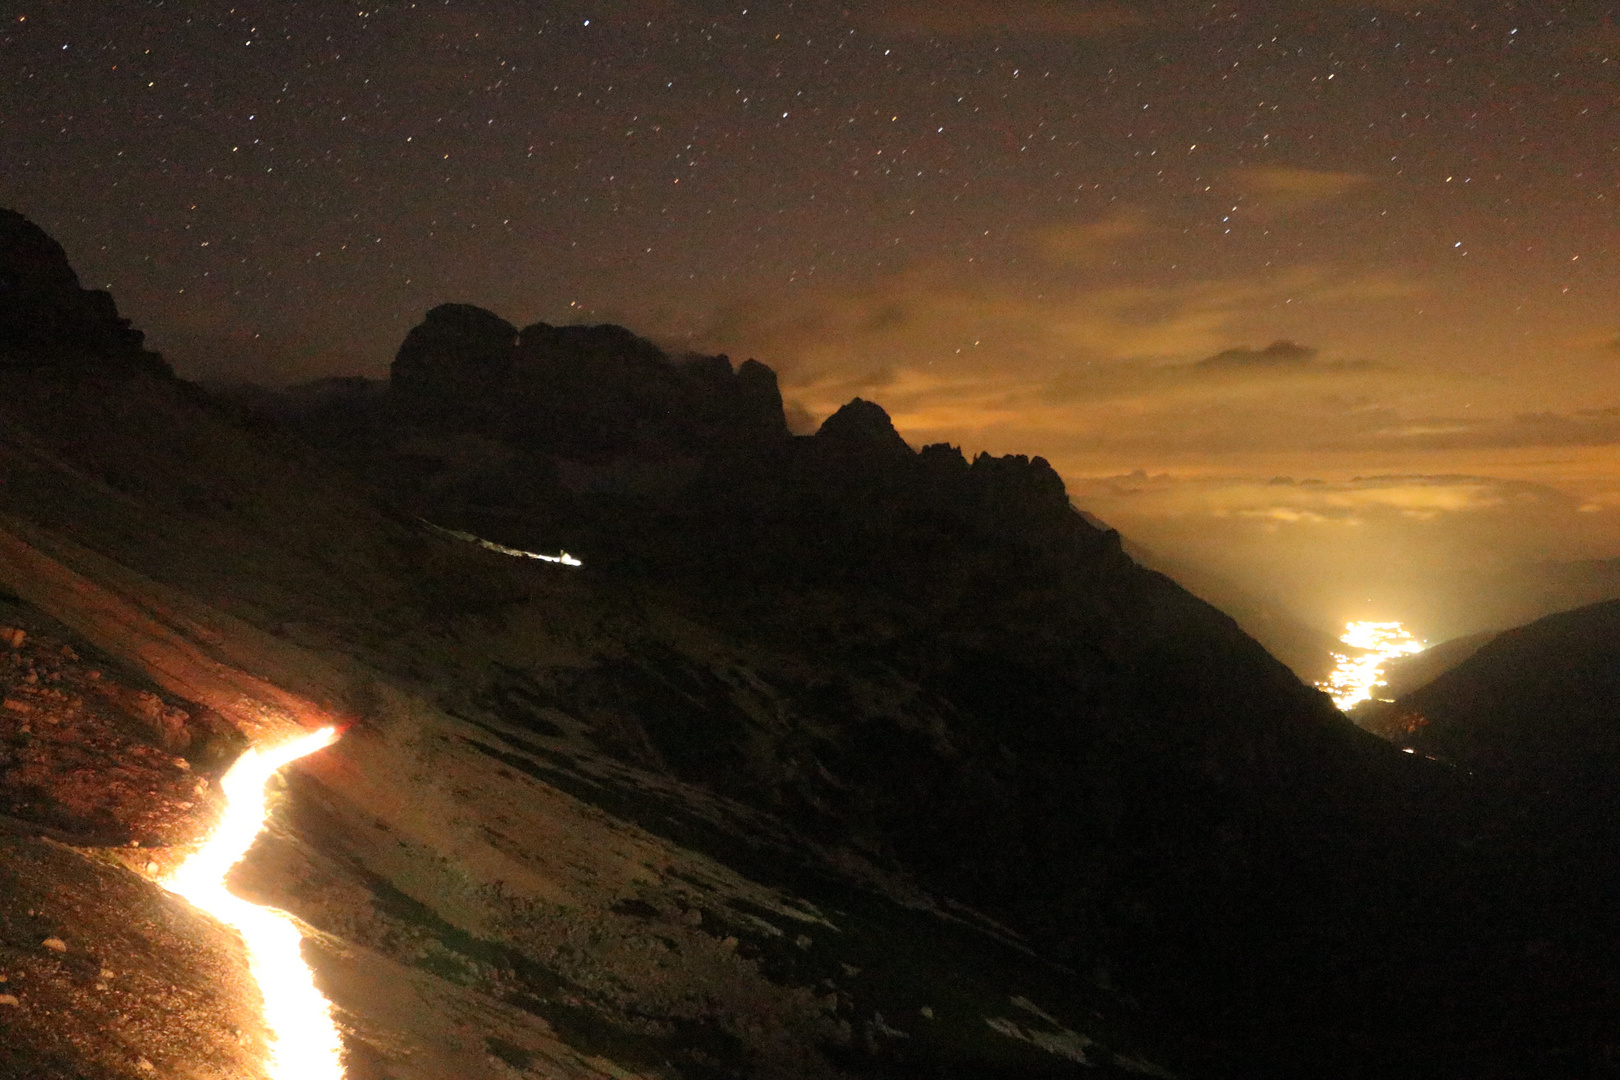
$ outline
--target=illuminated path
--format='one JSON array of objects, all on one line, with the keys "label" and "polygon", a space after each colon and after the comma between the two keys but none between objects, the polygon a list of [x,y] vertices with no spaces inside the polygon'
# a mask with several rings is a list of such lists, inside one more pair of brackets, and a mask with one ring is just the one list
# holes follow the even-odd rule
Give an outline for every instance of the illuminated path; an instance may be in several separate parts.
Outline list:
[{"label": "illuminated path", "polygon": [[248,951],[249,968],[261,991],[270,1046],[268,1073],[272,1080],[342,1080],[341,1039],[332,1020],[330,1004],[314,985],[313,974],[301,956],[302,934],[286,913],[254,905],[226,891],[224,877],[243,857],[262,829],[267,813],[265,787],[271,776],[284,765],[335,742],[339,733],[330,726],[268,750],[247,749],[220,782],[228,805],[213,835],[162,885],[241,933]]},{"label": "illuminated path", "polygon": [[1382,685],[1383,664],[1395,657],[1422,652],[1425,647],[1397,622],[1349,622],[1340,640],[1346,644],[1367,651],[1358,656],[1333,653],[1337,665],[1327,681],[1316,685],[1329,693],[1340,710],[1347,711],[1356,705],[1371,698],[1375,688]]}]

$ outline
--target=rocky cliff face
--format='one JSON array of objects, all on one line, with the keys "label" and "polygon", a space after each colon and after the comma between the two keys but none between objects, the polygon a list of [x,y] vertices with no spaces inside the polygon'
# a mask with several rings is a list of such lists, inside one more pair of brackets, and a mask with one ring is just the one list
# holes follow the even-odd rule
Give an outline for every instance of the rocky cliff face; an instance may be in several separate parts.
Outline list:
[{"label": "rocky cliff face", "polygon": [[431,310],[403,342],[390,372],[391,402],[398,416],[434,432],[470,431],[504,438],[524,448],[589,461],[635,456],[667,458],[737,443],[782,441],[788,435],[773,371],[751,360],[734,371],[727,357],[670,358],[652,344],[617,326],[551,326],[540,322],[519,331],[498,316],[468,304],[445,304]]},{"label": "rocky cliff face", "polygon": [[[770,370],[721,358],[669,357],[620,328],[513,328],[487,312],[440,308],[408,340],[389,390],[348,382],[281,399],[273,426],[158,378],[54,367],[0,370],[0,578],[16,599],[9,620],[41,641],[48,634],[187,716],[177,732],[128,725],[129,738],[176,745],[205,779],[226,737],[203,722],[257,737],[332,718],[351,725],[345,739],[293,775],[268,838],[238,875],[237,888],[292,911],[322,933],[309,951],[345,1023],[352,1077],[932,1077],[1122,1075],[1448,1075],[1600,1064],[1603,1042],[1572,1017],[1567,969],[1526,968],[1525,910],[1487,884],[1471,804],[1455,773],[1359,733],[1216,610],[1134,562],[1072,507],[1045,461],[907,447],[877,405],[853,401],[809,438],[787,435]],[[497,553],[423,522],[523,549],[579,555],[578,570]],[[0,711],[0,734],[32,755],[15,722]],[[22,820],[74,825],[48,806]]]}]

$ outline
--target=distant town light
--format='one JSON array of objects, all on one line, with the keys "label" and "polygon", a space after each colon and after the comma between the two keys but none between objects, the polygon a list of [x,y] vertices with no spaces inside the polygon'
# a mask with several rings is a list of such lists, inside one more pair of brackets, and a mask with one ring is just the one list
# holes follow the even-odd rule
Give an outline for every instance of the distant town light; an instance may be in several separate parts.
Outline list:
[{"label": "distant town light", "polygon": [[1385,684],[1382,680],[1384,666],[1390,659],[1423,651],[1425,645],[1416,639],[1397,621],[1382,622],[1359,621],[1346,623],[1346,632],[1339,638],[1343,643],[1364,652],[1359,655],[1332,653],[1336,666],[1328,680],[1315,685],[1329,693],[1340,710],[1347,711],[1363,701],[1370,700],[1376,688]]}]

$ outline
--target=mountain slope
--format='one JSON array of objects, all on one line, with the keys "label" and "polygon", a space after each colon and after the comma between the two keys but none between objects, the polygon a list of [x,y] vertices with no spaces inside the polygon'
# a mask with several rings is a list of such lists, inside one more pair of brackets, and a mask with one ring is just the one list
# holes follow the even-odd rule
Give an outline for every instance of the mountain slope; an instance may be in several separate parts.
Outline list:
[{"label": "mountain slope", "polygon": [[1141,547],[1127,544],[1126,551],[1142,565],[1162,572],[1191,592],[1225,612],[1309,686],[1326,681],[1334,666],[1333,654],[1343,650],[1343,644],[1332,634],[1309,624],[1276,599],[1260,596],[1238,586],[1219,574]]},{"label": "mountain slope", "polygon": [[1417,749],[1542,790],[1587,794],[1611,786],[1620,769],[1620,601],[1606,601],[1543,618],[1495,636],[1464,661],[1397,701],[1395,710],[1423,718],[1408,740]]}]

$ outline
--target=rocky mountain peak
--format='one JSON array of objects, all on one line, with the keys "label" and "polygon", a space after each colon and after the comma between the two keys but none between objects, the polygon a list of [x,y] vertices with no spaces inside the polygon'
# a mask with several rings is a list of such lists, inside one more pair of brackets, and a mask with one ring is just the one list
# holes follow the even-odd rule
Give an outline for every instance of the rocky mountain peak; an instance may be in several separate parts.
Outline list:
[{"label": "rocky mountain peak", "polygon": [[522,329],[519,341],[520,352],[530,363],[547,359],[579,363],[607,363],[633,367],[639,364],[669,365],[669,358],[657,346],[624,327],[613,324],[553,326],[544,322],[538,322]]},{"label": "rocky mountain peak", "polygon": [[840,447],[890,454],[904,453],[908,456],[913,452],[896,430],[887,412],[879,404],[856,397],[826,419],[814,436],[819,442]]},{"label": "rocky mountain peak", "polygon": [[519,334],[514,326],[488,310],[470,304],[446,303],[429,310],[423,322],[410,331],[401,346],[391,367],[391,389],[405,415],[423,419],[458,415],[475,406],[503,381],[511,366],[513,349]]},{"label": "rocky mountain peak", "polygon": [[147,370],[168,373],[161,356],[143,349],[144,334],[121,317],[109,292],[83,289],[61,246],[42,229],[20,213],[0,207],[0,364],[51,364],[74,356],[119,361]]},{"label": "rocky mountain peak", "polygon": [[8,296],[17,292],[41,294],[62,293],[80,289],[80,284],[61,246],[44,231],[23,215],[8,209],[0,208],[0,255],[4,260],[0,273]]},{"label": "rocky mountain peak", "polygon": [[430,428],[473,434],[572,459],[619,457],[659,460],[704,453],[717,447],[785,440],[788,435],[775,373],[752,359],[735,369],[726,355],[673,357],[650,341],[616,324],[556,326],[539,321],[519,331],[499,316],[472,305],[448,304],[433,308],[403,342],[392,368],[390,396],[398,416]]}]

